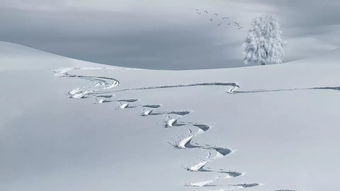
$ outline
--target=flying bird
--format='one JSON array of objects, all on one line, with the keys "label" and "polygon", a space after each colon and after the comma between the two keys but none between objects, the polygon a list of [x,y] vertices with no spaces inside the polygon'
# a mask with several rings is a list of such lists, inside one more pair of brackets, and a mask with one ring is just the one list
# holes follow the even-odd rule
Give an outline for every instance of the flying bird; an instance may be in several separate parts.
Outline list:
[{"label": "flying bird", "polygon": [[243,27],[240,25],[241,24],[236,21],[232,22],[235,24],[233,25],[239,28],[237,29],[241,29]]}]

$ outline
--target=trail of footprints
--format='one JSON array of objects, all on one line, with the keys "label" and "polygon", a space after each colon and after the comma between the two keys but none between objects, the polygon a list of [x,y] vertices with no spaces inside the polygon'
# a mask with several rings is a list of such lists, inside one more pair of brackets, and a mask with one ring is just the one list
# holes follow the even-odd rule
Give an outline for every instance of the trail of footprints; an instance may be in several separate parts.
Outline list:
[{"label": "trail of footprints", "polygon": [[[250,183],[230,184],[226,184],[224,180],[231,178],[236,178],[244,175],[244,173],[225,169],[213,169],[209,167],[209,164],[216,160],[220,159],[234,152],[234,151],[226,147],[222,147],[194,142],[194,138],[208,132],[212,128],[209,125],[197,122],[189,122],[180,120],[185,116],[188,115],[192,112],[187,110],[171,111],[160,111],[161,105],[159,104],[139,104],[140,100],[138,99],[113,99],[113,94],[105,93],[99,93],[103,90],[111,89],[119,85],[119,81],[113,78],[69,74],[70,71],[79,70],[91,70],[92,68],[67,68],[55,71],[55,76],[59,77],[76,78],[84,79],[92,82],[92,86],[73,89],[68,92],[69,97],[75,99],[83,99],[92,97],[96,99],[96,104],[101,104],[114,102],[119,104],[118,109],[124,110],[126,109],[141,108],[140,116],[145,117],[156,115],[162,115],[166,117],[163,128],[173,128],[183,126],[188,126],[188,133],[168,143],[174,148],[182,150],[191,149],[199,149],[206,150],[208,154],[206,158],[190,166],[185,167],[184,170],[194,174],[195,173],[209,173],[217,175],[213,178],[208,180],[203,180],[195,182],[189,182],[183,186],[196,188],[213,187],[217,189],[210,191],[224,191],[238,189],[243,189],[261,186],[261,183]],[[240,86],[234,85],[228,92],[233,91]],[[289,190],[281,189],[275,191],[297,191],[295,190]],[[95,69],[105,69],[107,68],[93,68]]]}]

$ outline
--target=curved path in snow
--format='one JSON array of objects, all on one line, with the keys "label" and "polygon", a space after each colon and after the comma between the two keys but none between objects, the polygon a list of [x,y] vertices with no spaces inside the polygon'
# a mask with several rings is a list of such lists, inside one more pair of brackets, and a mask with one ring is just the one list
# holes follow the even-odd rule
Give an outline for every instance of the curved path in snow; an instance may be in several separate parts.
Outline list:
[{"label": "curved path in snow", "polygon": [[318,87],[302,88],[296,88],[278,89],[266,89],[248,90],[244,90],[242,91],[236,90],[228,93],[238,94],[251,93],[260,93],[275,92],[279,92],[296,91],[313,90],[329,90],[340,91],[340,86],[326,86],[322,87]]},{"label": "curved path in snow", "polygon": [[128,91],[139,90],[143,90],[160,89],[177,88],[193,87],[200,86],[221,86],[234,87],[238,87],[237,83],[233,83],[217,82],[208,82],[206,83],[202,83],[184,84],[172,85],[154,86],[148,87],[134,88],[130,88],[117,90],[114,92]]},{"label": "curved path in snow", "polygon": [[[118,80],[110,77],[92,76],[81,75],[73,74],[74,72],[82,70],[101,70],[112,69],[114,68],[94,67],[75,67],[73,68],[63,68],[54,71],[55,76],[59,77],[83,79],[92,83],[86,87],[76,88],[68,92],[69,98],[82,99],[93,97],[96,101],[97,104],[101,104],[113,102],[119,103],[119,109],[132,109],[138,108],[142,109],[142,113],[139,115],[145,117],[155,115],[163,115],[167,116],[164,126],[164,128],[173,128],[183,126],[189,127],[188,133],[179,137],[174,141],[169,142],[174,148],[183,150],[190,149],[198,149],[207,150],[208,156],[203,160],[184,169],[191,173],[211,173],[216,175],[213,179],[205,180],[199,180],[195,182],[185,184],[185,186],[195,188],[212,187],[217,188],[216,191],[232,190],[237,189],[243,189],[260,186],[260,183],[250,183],[226,184],[223,180],[227,178],[236,178],[245,174],[240,172],[223,169],[212,169],[207,166],[215,160],[220,159],[233,153],[234,151],[230,148],[197,143],[194,142],[195,137],[200,136],[208,132],[212,127],[203,123],[182,121],[178,119],[190,114],[190,110],[172,111],[160,111],[157,109],[161,108],[161,104],[146,104],[138,103],[140,99],[128,99],[124,98],[118,99],[112,99],[112,93],[117,92],[142,90],[191,87],[202,86],[218,86],[231,87],[226,91],[229,93],[252,93],[237,91],[239,87],[237,83],[226,83],[222,82],[202,83],[157,86],[121,89],[119,90],[113,89],[120,84]],[[278,191],[296,191],[294,190],[287,190],[279,189]],[[260,91],[254,91],[253,93],[258,92],[262,92]],[[224,174],[224,178],[220,176]]]}]

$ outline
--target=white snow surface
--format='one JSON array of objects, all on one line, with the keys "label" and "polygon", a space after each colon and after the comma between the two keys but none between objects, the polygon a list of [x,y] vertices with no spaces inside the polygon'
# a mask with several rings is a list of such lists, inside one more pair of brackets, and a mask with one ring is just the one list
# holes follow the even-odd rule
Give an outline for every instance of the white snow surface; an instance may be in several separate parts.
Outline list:
[{"label": "white snow surface", "polygon": [[[2,90],[0,96],[0,191],[38,191],[42,190],[55,191],[81,191],[144,190],[181,191],[194,189],[185,185],[213,180],[214,188],[198,188],[194,190],[229,190],[234,187],[240,190],[257,191],[297,190],[302,191],[338,191],[340,184],[338,180],[340,155],[339,123],[340,93],[339,58],[339,49],[307,60],[299,60],[285,64],[223,69],[176,71],[157,71],[106,66],[63,57],[6,42],[0,42],[0,83]],[[203,160],[207,153],[216,151],[224,157],[212,159],[204,166],[214,172],[189,172],[184,168]],[[168,143],[192,136],[192,143],[199,148],[186,148],[182,142],[180,150],[173,147]],[[210,124],[215,127],[199,134],[195,134],[199,129],[187,124]],[[226,174],[218,173],[219,169],[241,172],[245,175],[226,179]],[[161,104],[146,116],[142,116],[146,104]],[[169,116],[178,119],[178,123],[168,128],[163,128]],[[90,91],[83,99],[72,99],[68,93],[75,94]],[[240,87],[231,94],[227,93],[231,83],[237,83]],[[99,96],[105,94],[108,98],[102,104],[97,104]],[[110,84],[103,83],[104,87],[96,87],[96,82],[110,80]],[[113,78],[120,81],[111,87]],[[79,77],[68,77],[62,74],[68,73]],[[229,155],[227,148],[233,148],[233,154]],[[53,75],[56,70],[61,71],[58,76]],[[191,111],[188,113],[174,113],[179,111]],[[127,106],[121,110],[121,104]]]}]

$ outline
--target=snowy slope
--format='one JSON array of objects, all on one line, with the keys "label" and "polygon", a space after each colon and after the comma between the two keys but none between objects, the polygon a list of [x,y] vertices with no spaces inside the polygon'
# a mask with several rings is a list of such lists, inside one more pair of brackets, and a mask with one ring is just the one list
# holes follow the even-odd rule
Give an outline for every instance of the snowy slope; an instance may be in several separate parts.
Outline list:
[{"label": "snowy slope", "polygon": [[[165,190],[242,190],[257,191],[292,190],[317,191],[322,190],[337,191],[340,184],[337,179],[340,170],[338,163],[340,156],[338,149],[340,145],[338,125],[340,121],[337,114],[340,107],[338,87],[340,79],[338,72],[339,50],[335,50],[318,58],[278,65],[224,69],[183,71],[157,71],[114,67],[75,60],[43,52],[18,45],[0,42],[0,84],[2,88],[0,99],[0,154],[0,190],[8,191],[27,190],[62,190],[67,191],[82,190],[86,191],[95,190]],[[228,93],[231,87],[237,89],[232,93]]]}]

